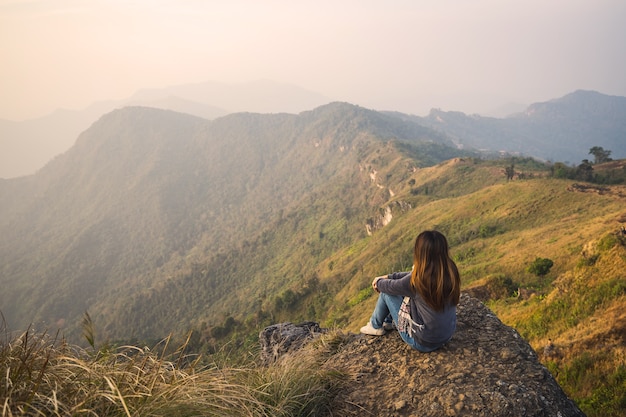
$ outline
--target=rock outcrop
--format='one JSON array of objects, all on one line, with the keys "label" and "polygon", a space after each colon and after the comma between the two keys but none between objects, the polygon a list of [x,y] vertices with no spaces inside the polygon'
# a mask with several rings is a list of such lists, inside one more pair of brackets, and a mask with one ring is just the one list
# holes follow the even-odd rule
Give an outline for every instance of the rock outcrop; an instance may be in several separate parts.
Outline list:
[{"label": "rock outcrop", "polygon": [[[346,335],[343,345],[325,360],[323,367],[341,371],[350,376],[351,380],[334,400],[333,416],[386,416],[390,417],[417,416],[425,417],[456,416],[487,416],[491,417],[544,416],[585,416],[566,395],[546,368],[541,364],[532,348],[515,330],[503,324],[482,302],[463,293],[457,315],[458,322],[456,334],[447,345],[437,351],[425,354],[412,349],[402,341],[395,330],[380,337],[352,334]],[[272,338],[279,346],[281,338],[275,326]],[[303,331],[304,341],[311,339],[315,332]],[[280,349],[270,348],[270,352],[280,353]],[[291,339],[290,346],[300,346]],[[282,323],[281,328],[290,328]]]},{"label": "rock outcrop", "polygon": [[287,322],[273,325],[267,327],[259,334],[260,346],[261,344],[260,358],[264,365],[272,364],[282,356],[292,351],[299,349],[307,342],[316,336],[325,333],[326,329],[321,329],[318,323],[314,322],[305,322],[297,325],[292,323]]}]

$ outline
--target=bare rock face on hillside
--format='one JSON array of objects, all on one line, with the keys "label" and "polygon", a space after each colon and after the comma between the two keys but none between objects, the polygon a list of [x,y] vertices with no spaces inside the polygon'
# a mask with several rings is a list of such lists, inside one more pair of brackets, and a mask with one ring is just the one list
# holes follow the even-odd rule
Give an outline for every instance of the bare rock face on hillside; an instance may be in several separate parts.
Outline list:
[{"label": "bare rock face on hillside", "polygon": [[380,337],[350,334],[340,348],[325,361],[324,367],[341,371],[353,378],[334,400],[333,416],[386,416],[390,417],[417,416],[425,417],[456,416],[514,417],[521,416],[585,416],[564,393],[547,369],[539,362],[532,348],[515,330],[503,324],[482,302],[463,293],[458,310],[457,332],[451,341],[440,350],[425,354],[414,350],[404,343],[395,330]]},{"label": "bare rock face on hillside", "polygon": [[304,322],[299,324],[287,323],[274,324],[265,328],[259,335],[260,345],[261,345],[260,358],[264,365],[268,365],[275,362],[284,355],[300,348],[309,341],[316,336],[325,333],[326,329],[320,328],[319,324],[315,322]]}]

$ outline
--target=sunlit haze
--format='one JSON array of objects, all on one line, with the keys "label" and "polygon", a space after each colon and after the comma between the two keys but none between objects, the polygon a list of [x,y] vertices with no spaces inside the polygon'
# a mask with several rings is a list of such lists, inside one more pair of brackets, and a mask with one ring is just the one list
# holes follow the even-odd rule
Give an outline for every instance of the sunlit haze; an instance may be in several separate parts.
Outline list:
[{"label": "sunlit haze", "polygon": [[59,108],[81,109],[99,100],[127,98],[140,89],[210,81],[229,83],[240,83],[263,79],[296,85],[328,97],[379,110],[394,110],[421,115],[433,107],[484,114],[511,103],[527,104],[559,97],[578,89],[596,90],[608,95],[626,95],[626,2],[622,0],[540,0],[514,1],[492,0],[301,1],[203,0],[0,0],[0,119],[19,120],[43,116]]}]

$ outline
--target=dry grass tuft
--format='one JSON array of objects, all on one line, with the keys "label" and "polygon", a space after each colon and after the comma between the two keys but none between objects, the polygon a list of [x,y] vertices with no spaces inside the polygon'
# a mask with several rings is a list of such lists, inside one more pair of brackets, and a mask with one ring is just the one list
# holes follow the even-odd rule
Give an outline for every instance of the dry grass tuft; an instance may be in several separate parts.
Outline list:
[{"label": "dry grass tuft", "polygon": [[16,336],[10,336],[6,330],[0,350],[0,382],[1,415],[61,416],[74,415],[98,416],[293,416],[324,415],[342,379],[339,374],[311,366],[320,356],[300,354],[271,367],[259,367],[252,363],[245,367],[232,368],[201,364],[201,357],[185,354],[185,345],[167,356],[169,338],[152,349],[127,346],[114,348],[86,349],[68,344],[62,339],[30,330]]}]

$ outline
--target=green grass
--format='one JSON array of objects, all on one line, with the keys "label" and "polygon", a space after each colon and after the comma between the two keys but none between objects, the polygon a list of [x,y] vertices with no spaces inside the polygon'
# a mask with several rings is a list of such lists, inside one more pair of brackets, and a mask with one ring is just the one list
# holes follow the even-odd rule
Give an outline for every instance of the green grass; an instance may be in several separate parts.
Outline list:
[{"label": "green grass", "polygon": [[527,300],[518,300],[511,298],[491,301],[489,305],[504,322],[516,328],[520,333],[540,354],[550,338],[558,348],[558,355],[544,359],[544,363],[552,373],[566,393],[589,417],[626,416],[626,364],[623,343],[620,336],[624,331],[624,307],[626,303],[626,286],[625,263],[626,243],[622,237],[612,232],[605,232],[579,246],[576,250],[569,251],[570,244],[563,244],[562,249],[570,255],[569,265],[558,276],[546,279],[538,288],[537,296]]},{"label": "green grass", "polygon": [[547,366],[559,383],[568,392],[585,393],[576,397],[579,407],[585,411],[588,416],[616,417],[623,416],[626,409],[626,368],[624,364],[615,367],[612,359],[608,353],[604,351],[585,352],[567,364],[560,364],[554,361],[548,361]]},{"label": "green grass", "polygon": [[361,303],[366,300],[372,296],[374,291],[373,290],[370,285],[367,287],[359,291],[357,295],[349,300],[348,301],[348,306],[353,307]]}]

